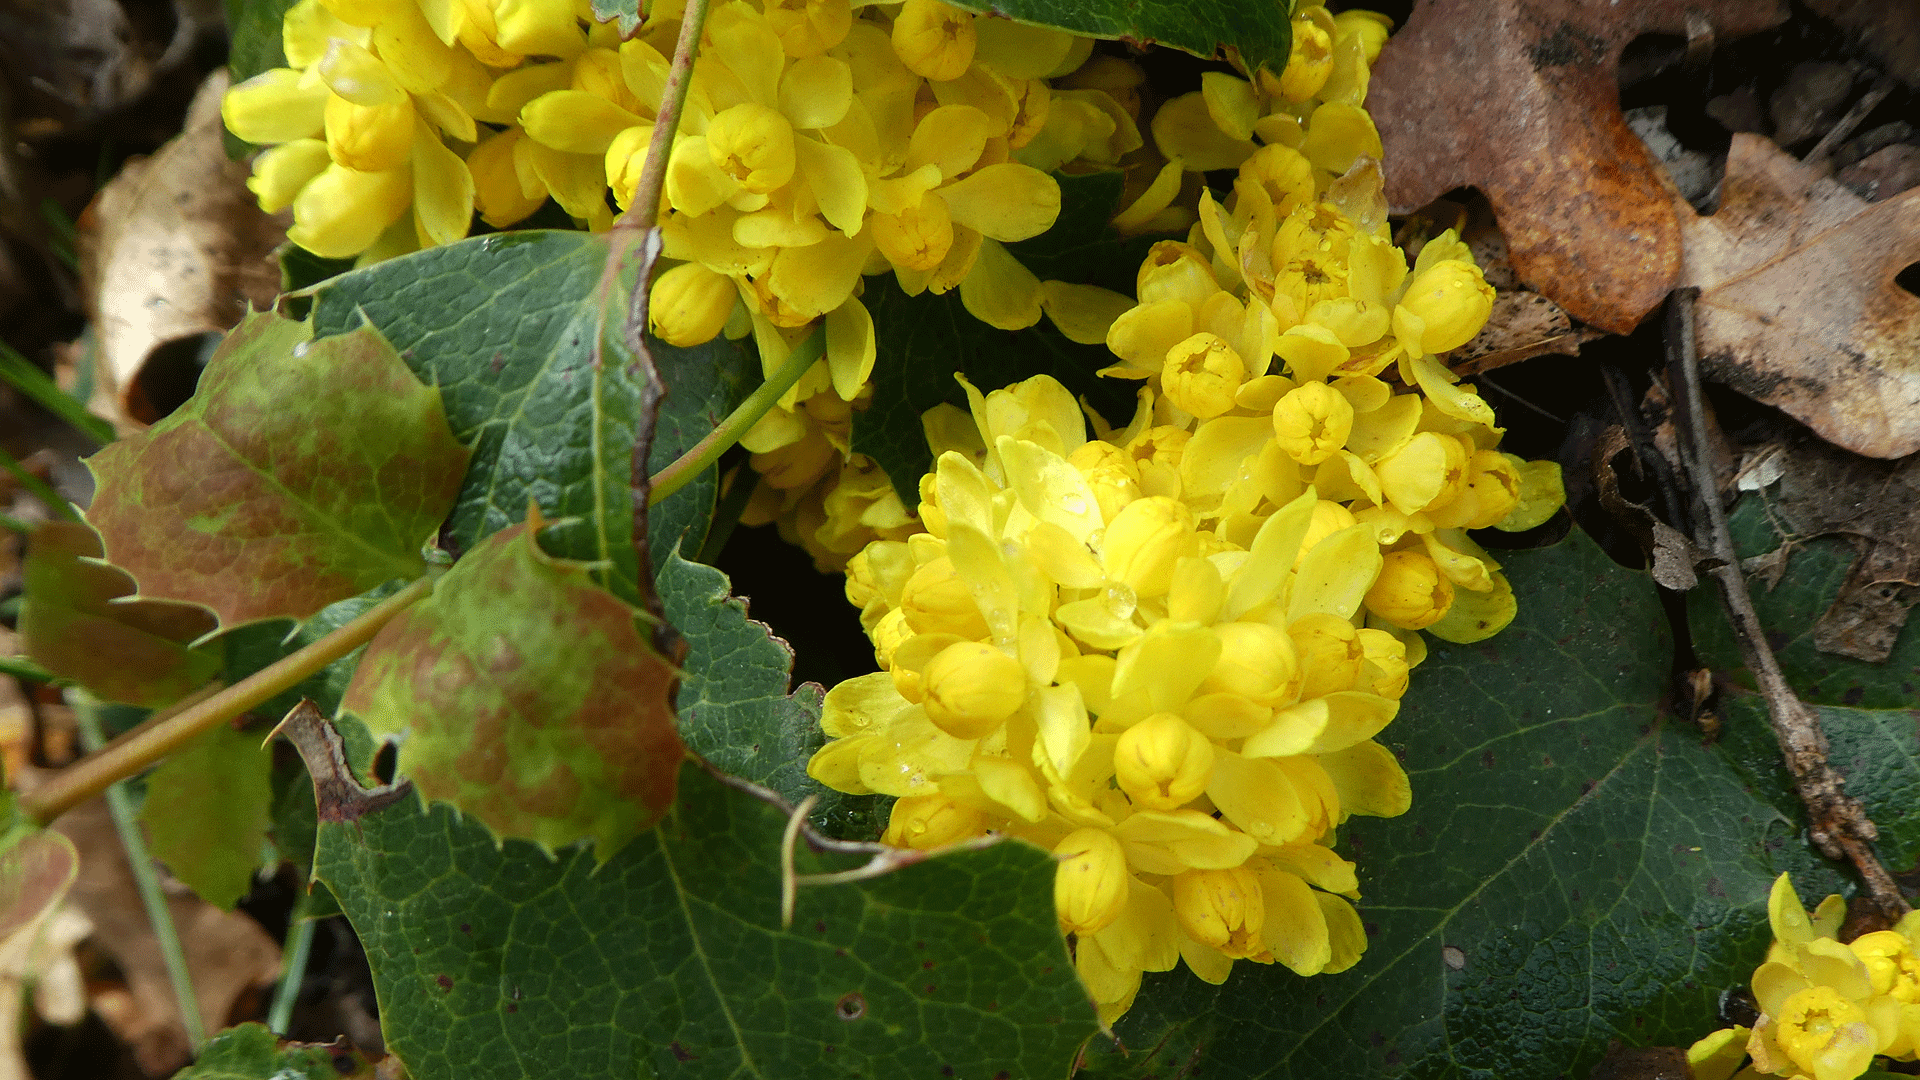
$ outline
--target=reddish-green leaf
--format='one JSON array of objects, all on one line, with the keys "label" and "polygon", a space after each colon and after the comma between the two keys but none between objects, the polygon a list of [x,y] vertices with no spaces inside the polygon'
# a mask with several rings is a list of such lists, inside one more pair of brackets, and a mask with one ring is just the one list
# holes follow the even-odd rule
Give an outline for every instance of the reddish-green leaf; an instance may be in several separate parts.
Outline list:
[{"label": "reddish-green leaf", "polygon": [[424,570],[420,550],[452,508],[469,454],[450,434],[437,389],[420,384],[390,345],[371,327],[313,342],[309,325],[262,313],[249,315],[227,338],[202,375],[198,392],[187,405],[145,433],[112,444],[89,460],[99,487],[88,517],[102,537],[108,559],[133,575],[142,598],[186,601],[211,608],[223,628],[269,618],[302,617],[393,578],[416,576]]},{"label": "reddish-green leaf", "polygon": [[146,601],[113,603],[133,593],[133,583],[124,572],[96,561],[103,554],[98,536],[84,524],[54,521],[41,524],[32,535],[24,568],[25,595],[18,623],[26,655],[54,674],[80,684],[102,699],[150,707],[168,705],[206,682],[221,668],[219,645],[193,649],[189,644],[214,630],[214,621],[205,611],[184,605]]},{"label": "reddish-green leaf", "polygon": [[675,723],[676,659],[639,626],[651,617],[591,581],[587,564],[552,558],[534,540],[541,523],[535,509],[528,523],[495,532],[460,560],[436,585],[433,594],[390,622],[372,642],[342,700],[342,709],[360,717],[380,737],[404,736],[397,765],[428,801],[443,801],[484,822],[498,835],[532,840],[551,849],[591,836],[602,859],[661,817],[673,802],[677,772],[685,754]]},{"label": "reddish-green leaf", "polygon": [[151,841],[152,852],[180,880],[206,901],[228,910],[249,891],[269,824],[272,758],[258,736],[222,726],[208,732],[165,761],[149,776],[140,817]]}]

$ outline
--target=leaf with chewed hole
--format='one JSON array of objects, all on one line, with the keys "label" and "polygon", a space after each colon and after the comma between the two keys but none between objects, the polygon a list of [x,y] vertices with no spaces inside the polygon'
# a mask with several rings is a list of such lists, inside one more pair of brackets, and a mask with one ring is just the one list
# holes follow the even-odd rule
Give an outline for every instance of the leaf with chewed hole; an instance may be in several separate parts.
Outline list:
[{"label": "leaf with chewed hole", "polygon": [[96,561],[103,554],[98,536],[84,524],[52,521],[39,524],[32,535],[23,567],[24,595],[18,624],[24,653],[55,675],[76,682],[104,700],[149,707],[166,706],[200,686],[220,670],[222,650],[218,643],[193,649],[192,642],[215,629],[213,619],[196,607],[151,601],[119,602],[135,590],[126,573]]},{"label": "leaf with chewed hole", "polygon": [[310,325],[256,312],[230,333],[203,373],[194,399],[150,430],[108,446],[88,461],[99,487],[87,518],[101,536],[107,559],[134,577],[140,598],[196,603],[212,610],[223,629],[270,618],[300,618],[394,578],[416,577],[425,569],[420,550],[452,508],[469,455],[450,433],[437,389],[421,384],[385,339],[371,327],[312,342]]},{"label": "leaf with chewed hole", "polygon": [[394,619],[373,639],[342,700],[342,710],[360,717],[378,737],[402,737],[397,766],[429,802],[446,802],[505,837],[519,837],[553,850],[590,836],[603,860],[661,817],[672,803],[684,749],[676,729],[674,704],[679,646],[662,641],[650,616],[591,581],[588,564],[553,558],[534,539],[543,523],[534,509],[528,523],[494,532],[437,581],[434,593]]}]

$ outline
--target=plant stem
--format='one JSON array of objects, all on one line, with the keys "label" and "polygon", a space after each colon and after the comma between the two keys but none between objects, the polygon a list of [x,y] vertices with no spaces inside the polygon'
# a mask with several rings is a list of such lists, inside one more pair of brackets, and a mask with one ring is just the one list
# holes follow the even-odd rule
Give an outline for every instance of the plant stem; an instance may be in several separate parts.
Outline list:
[{"label": "plant stem", "polygon": [[656,503],[675,492],[714,463],[722,453],[736,443],[800,378],[825,351],[824,326],[816,326],[812,333],[793,349],[780,368],[745,400],[716,429],[651,478],[650,501]]},{"label": "plant stem", "polygon": [[55,675],[27,658],[0,656],[0,673],[26,681],[49,683],[55,681]]},{"label": "plant stem", "polygon": [[[206,1031],[178,933],[135,812],[123,784],[115,782],[105,790],[106,801],[166,967],[191,1051],[197,1056],[206,1039]],[[83,745],[90,752],[99,749],[104,736],[96,712],[97,703],[84,691],[69,691]]]},{"label": "plant stem", "polygon": [[697,56],[700,38],[709,7],[709,0],[688,0],[668,77],[663,89],[662,102],[633,198],[617,224],[616,228],[649,229],[656,225],[665,171],[689,87],[691,70]]},{"label": "plant stem", "polygon": [[11,473],[22,487],[45,504],[50,512],[69,521],[80,521],[79,516],[68,502],[49,485],[27,470],[23,465],[4,450],[0,450],[0,467]]},{"label": "plant stem", "polygon": [[392,618],[432,590],[432,576],[419,579],[344,626],[246,678],[169,716],[157,717],[123,735],[105,747],[57,773],[44,785],[20,798],[20,808],[31,819],[43,825],[113,784],[155,763],[205,731],[228,721],[284,692],[367,642]]},{"label": "plant stem", "polygon": [[0,529],[4,529],[22,534],[30,534],[36,526],[32,523],[8,514],[0,513]]},{"label": "plant stem", "polygon": [[110,424],[88,412],[83,404],[61,390],[55,382],[28,359],[9,346],[0,342],[0,379],[5,381],[85,435],[104,445],[114,440],[114,430]]},{"label": "plant stem", "polygon": [[317,921],[305,915],[309,898],[303,895],[295,905],[283,954],[283,974],[276,988],[266,1023],[270,1030],[283,1037],[288,1035],[293,1013],[306,972]]}]

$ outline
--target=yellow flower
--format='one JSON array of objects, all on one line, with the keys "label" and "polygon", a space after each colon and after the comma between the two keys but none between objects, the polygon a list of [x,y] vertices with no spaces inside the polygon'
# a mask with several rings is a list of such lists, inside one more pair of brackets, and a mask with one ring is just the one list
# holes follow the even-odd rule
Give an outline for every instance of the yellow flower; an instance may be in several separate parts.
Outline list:
[{"label": "yellow flower", "polygon": [[1148,809],[1167,810],[1178,808],[1205,790],[1212,775],[1214,754],[1211,742],[1174,713],[1156,713],[1123,732],[1114,749],[1115,780],[1135,803]]},{"label": "yellow flower", "polygon": [[969,739],[981,738],[999,727],[1025,701],[1027,694],[1024,671],[1018,661],[995,647],[971,640],[950,645],[936,656],[925,670],[925,704],[929,720],[956,738]]},{"label": "yellow flower", "polygon": [[1176,876],[1172,882],[1174,908],[1182,928],[1189,936],[1231,958],[1247,958],[1261,951],[1266,908],[1259,879],[1244,866],[1218,870],[1191,870]]},{"label": "yellow flower", "polygon": [[1413,280],[1394,312],[1395,333],[1414,355],[1446,352],[1467,343],[1478,333],[1490,314],[1494,295],[1477,266],[1462,260],[1449,259],[1440,261]]},{"label": "yellow flower", "polygon": [[888,828],[880,840],[892,846],[925,850],[944,846],[979,835],[986,830],[987,815],[937,793],[903,797],[896,801],[891,811]]},{"label": "yellow flower", "polygon": [[1061,859],[1054,881],[1055,903],[1063,932],[1090,936],[1110,925],[1125,911],[1132,881],[1122,845],[1105,829],[1083,827],[1072,832],[1053,847],[1054,854]]},{"label": "yellow flower", "polygon": [[650,330],[664,341],[677,346],[692,346],[711,340],[724,326],[733,312],[738,296],[734,282],[698,263],[683,263],[657,275],[651,287],[649,310]]},{"label": "yellow flower", "polygon": [[1273,426],[1280,448],[1301,465],[1316,465],[1328,459],[1344,447],[1352,430],[1354,414],[1352,405],[1345,396],[1325,383],[1309,382],[1290,391],[1274,406],[1272,413]]},{"label": "yellow flower", "polygon": [[1226,342],[1215,334],[1203,332],[1189,337],[1169,348],[1161,375],[1163,390],[1175,405],[1198,417],[1209,418],[1220,415],[1233,407],[1235,393],[1247,375],[1246,365],[1239,354]]},{"label": "yellow flower", "polygon": [[915,73],[931,80],[953,80],[964,74],[973,61],[977,41],[972,14],[934,0],[906,0],[895,19],[892,31],[892,43],[901,60]]},{"label": "yellow flower", "polygon": [[1389,623],[1407,629],[1421,629],[1434,623],[1446,614],[1455,597],[1453,586],[1440,572],[1431,558],[1417,551],[1395,551],[1386,555],[1379,577],[1366,594],[1366,609]]}]

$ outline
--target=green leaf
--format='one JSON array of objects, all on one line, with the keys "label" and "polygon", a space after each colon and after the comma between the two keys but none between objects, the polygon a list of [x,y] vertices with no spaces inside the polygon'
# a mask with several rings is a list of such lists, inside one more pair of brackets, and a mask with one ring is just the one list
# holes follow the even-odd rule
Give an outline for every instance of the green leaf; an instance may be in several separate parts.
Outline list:
[{"label": "green leaf", "polygon": [[469,456],[448,431],[437,389],[419,383],[379,333],[366,327],[323,340],[309,340],[309,325],[255,312],[225,337],[188,403],[146,432],[114,443],[87,460],[99,486],[87,517],[99,532],[108,559],[134,576],[141,597],[197,603],[212,610],[224,628],[277,617],[302,618],[395,577],[416,577],[425,570],[420,551],[452,504]]},{"label": "green leaf", "polygon": [[[918,481],[933,463],[921,425],[922,412],[944,401],[966,409],[966,398],[954,374],[963,374],[984,393],[1039,374],[1050,374],[1111,422],[1123,425],[1132,415],[1137,384],[1098,377],[1096,372],[1117,362],[1103,344],[1081,345],[1068,340],[1046,319],[1025,330],[1009,332],[983,324],[964,309],[957,289],[944,295],[906,296],[889,274],[867,278],[863,301],[874,318],[878,352],[870,408],[853,415],[853,450],[870,456],[884,468],[906,506],[918,505]],[[1064,210],[1053,229],[1030,241],[1007,246],[1040,277],[1103,285],[1132,296],[1135,272],[1154,238],[1144,237],[1122,242],[1107,224],[1120,192],[1121,173],[1111,172],[1080,177],[1060,176]]]},{"label": "green leaf", "polygon": [[590,0],[595,19],[604,22],[619,17],[619,28],[623,38],[631,34],[640,21],[640,0]]},{"label": "green leaf", "polygon": [[671,707],[679,669],[635,624],[649,616],[590,581],[584,565],[552,558],[537,545],[538,520],[492,534],[436,582],[432,593],[393,618],[369,644],[340,707],[362,719],[376,736],[400,740],[397,768],[430,801],[448,803],[504,837],[527,838],[550,850],[590,836],[603,859],[659,819],[671,803],[684,751]]},{"label": "green leaf", "polygon": [[1343,848],[1358,863],[1369,951],[1348,973],[1302,979],[1280,968],[1240,964],[1224,987],[1209,987],[1182,971],[1150,977],[1133,1009],[1115,1027],[1132,1057],[1109,1052],[1096,1040],[1092,1076],[1162,1077],[1196,1059],[1221,1076],[1553,1077],[1585,1075],[1613,1038],[1637,1045],[1686,1045],[1716,1027],[1720,992],[1745,985],[1770,942],[1765,903],[1775,876],[1790,870],[1804,896],[1841,890],[1845,883],[1801,841],[1803,813],[1788,793],[1751,782],[1742,762],[1656,710],[1670,665],[1668,633],[1655,591],[1644,575],[1618,568],[1583,533],[1552,548],[1503,556],[1521,609],[1513,626],[1480,646],[1435,645],[1383,740],[1398,753],[1413,783],[1413,809],[1396,820],[1352,819],[1343,829]]},{"label": "green leaf", "polygon": [[153,855],[167,865],[172,874],[208,902],[229,911],[250,889],[268,827],[272,796],[269,777],[272,761],[257,732],[250,734],[224,725],[206,733],[162,762],[148,777],[140,817],[148,835]]},{"label": "green leaf", "polygon": [[281,26],[285,14],[298,0],[224,0],[229,40],[228,65],[235,85],[268,70],[286,66]]},{"label": "green leaf", "polygon": [[1291,44],[1288,5],[1275,3],[1245,3],[1238,0],[1201,0],[1192,3],[1161,0],[995,0],[994,4],[961,3],[957,6],[1097,38],[1120,39],[1138,45],[1158,44],[1178,48],[1202,57],[1213,57],[1222,49],[1239,52],[1249,70],[1265,66],[1277,73],[1284,68]]},{"label": "green leaf", "polygon": [[369,1080],[374,1074],[372,1063],[341,1041],[332,1045],[283,1042],[262,1024],[248,1023],[220,1032],[207,1042],[196,1062],[175,1075],[174,1080]]},{"label": "green leaf", "polygon": [[[628,602],[641,602],[637,560],[632,548],[631,461],[646,382],[631,366],[622,337],[626,307],[602,294],[602,277],[609,250],[606,235],[533,231],[485,236],[395,259],[331,280],[315,295],[314,320],[321,336],[351,331],[363,316],[388,338],[422,380],[441,389],[452,431],[475,455],[443,536],[463,548],[522,518],[531,498],[556,522],[541,542],[558,556],[609,563],[605,584]],[[677,349],[656,341],[650,346],[667,389],[649,461],[656,472],[717,425],[759,380],[759,367],[747,344],[719,339],[693,349]],[[711,471],[652,509],[649,540],[656,565],[677,542],[695,551],[704,537],[718,485]],[[612,292],[623,298],[633,279],[629,269]]]},{"label": "green leaf", "polygon": [[812,819],[831,835],[852,839],[875,839],[884,825],[888,800],[875,796],[850,796],[825,787],[806,774],[806,762],[826,740],[818,725],[823,691],[811,682],[788,694],[793,655],[791,647],[749,616],[747,601],[730,595],[730,580],[720,570],[684,559],[674,551],[660,568],[656,584],[668,618],[689,646],[678,698],[680,733],[690,749],[721,770],[768,787],[796,805],[810,795],[819,799]]},{"label": "green leaf", "polygon": [[[1920,691],[1920,620],[1908,619],[1887,662],[1876,664],[1817,650],[1813,643],[1813,626],[1834,600],[1856,556],[1852,543],[1839,537],[1824,537],[1791,546],[1779,583],[1771,588],[1756,577],[1750,578],[1749,593],[1787,679],[1803,699],[1812,704],[1879,709],[1909,708]],[[1700,662],[1717,670],[1740,671],[1751,686],[1717,589],[1709,585],[1689,593],[1688,606],[1693,641]],[[1748,494],[1733,510],[1729,522],[1739,556],[1745,559],[1770,553],[1789,541],[1773,527],[1764,497]]]},{"label": "green leaf", "polygon": [[[791,929],[780,927],[780,842],[786,814],[688,764],[680,780],[681,798],[664,821],[602,866],[577,847],[551,858],[525,842],[496,843],[485,830],[438,807],[423,815],[412,800],[321,827],[319,873],[344,904],[370,960],[388,1047],[418,1080],[553,1077],[800,1078],[854,1077],[1062,1077],[1096,1024],[1055,924],[1051,859],[1035,848],[1013,841],[926,859],[866,881],[801,888]],[[794,866],[802,874],[848,869],[863,860],[844,854],[815,854],[802,842]]]},{"label": "green leaf", "polygon": [[168,705],[207,682],[221,667],[221,650],[216,644],[195,648],[191,644],[214,630],[214,620],[201,608],[152,601],[118,602],[134,593],[134,584],[125,572],[97,561],[102,553],[99,537],[85,524],[49,521],[34,529],[23,568],[25,595],[18,624],[24,652],[53,675],[76,682],[104,700],[154,707]]}]

